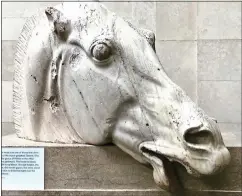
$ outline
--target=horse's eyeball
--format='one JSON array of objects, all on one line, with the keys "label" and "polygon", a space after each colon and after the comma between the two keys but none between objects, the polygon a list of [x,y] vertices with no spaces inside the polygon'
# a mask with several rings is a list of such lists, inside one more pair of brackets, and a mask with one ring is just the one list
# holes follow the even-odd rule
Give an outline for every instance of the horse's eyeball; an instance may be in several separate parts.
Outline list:
[{"label": "horse's eyeball", "polygon": [[112,53],[112,49],[107,44],[103,43],[99,43],[97,44],[92,47],[91,54],[94,59],[98,61],[103,61],[109,59],[109,57],[110,57]]}]

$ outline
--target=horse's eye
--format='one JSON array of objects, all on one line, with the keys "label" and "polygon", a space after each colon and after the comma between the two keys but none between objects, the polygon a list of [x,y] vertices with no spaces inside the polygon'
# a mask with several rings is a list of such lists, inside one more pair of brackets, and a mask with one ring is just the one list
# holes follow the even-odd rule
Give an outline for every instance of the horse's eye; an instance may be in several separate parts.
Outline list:
[{"label": "horse's eye", "polygon": [[103,61],[108,60],[112,53],[112,50],[110,46],[109,46],[105,43],[98,43],[94,45],[91,50],[91,54],[94,59],[95,60],[99,61]]}]

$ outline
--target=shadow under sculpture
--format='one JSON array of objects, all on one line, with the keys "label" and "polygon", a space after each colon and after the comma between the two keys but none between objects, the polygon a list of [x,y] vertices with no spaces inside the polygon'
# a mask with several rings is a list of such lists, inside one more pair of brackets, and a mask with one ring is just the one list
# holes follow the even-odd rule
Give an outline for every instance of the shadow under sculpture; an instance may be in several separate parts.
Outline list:
[{"label": "shadow under sculpture", "polygon": [[230,154],[224,144],[222,137],[215,119],[209,117],[188,97],[184,91],[170,80],[161,65],[155,51],[155,34],[148,30],[136,28],[132,24],[108,10],[99,3],[70,2],[58,5],[54,8],[50,7],[28,19],[21,33],[17,46],[15,61],[14,90],[14,123],[18,137],[37,141],[69,143],[84,143],[98,145],[113,143],[142,163],[152,165],[154,180],[161,188],[169,190],[169,181],[164,166],[165,157],[170,161],[178,162],[184,166],[189,174],[196,176],[209,175],[220,171],[230,162]]}]

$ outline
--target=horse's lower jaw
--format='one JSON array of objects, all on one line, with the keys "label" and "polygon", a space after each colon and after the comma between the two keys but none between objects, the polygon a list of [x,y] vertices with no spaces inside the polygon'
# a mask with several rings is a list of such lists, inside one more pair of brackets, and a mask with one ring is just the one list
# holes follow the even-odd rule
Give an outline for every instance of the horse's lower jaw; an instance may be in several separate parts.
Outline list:
[{"label": "horse's lower jaw", "polygon": [[186,152],[187,151],[180,149],[182,148],[176,148],[172,146],[171,147],[165,146],[156,145],[153,141],[147,141],[149,142],[144,142],[140,144],[139,149],[143,156],[145,156],[149,161],[152,166],[152,162],[153,162],[163,167],[163,157],[170,161],[171,162],[177,162],[184,166],[188,173],[199,178],[200,174],[188,164],[189,156]]},{"label": "horse's lower jaw", "polygon": [[[169,191],[171,182],[170,181],[171,176],[168,176],[167,173],[171,171],[166,171],[165,164],[171,166],[172,163],[168,160],[163,155],[149,150],[144,147],[142,149],[142,153],[146,158],[148,162],[152,165],[153,169],[153,174],[154,180],[159,187],[165,190]],[[172,178],[176,178],[173,174]],[[173,169],[175,168],[170,167]],[[171,172],[174,173],[174,171]]]},{"label": "horse's lower jaw", "polygon": [[190,167],[179,161],[177,161],[178,159],[179,158],[174,155],[176,154],[171,153],[171,149],[166,148],[161,151],[159,146],[155,146],[154,144],[149,144],[149,142],[145,142],[140,145],[140,150],[143,155],[146,159],[152,166],[154,170],[153,171],[153,176],[155,181],[158,186],[173,193],[180,193],[184,190],[181,184],[173,163],[173,161],[179,162],[183,165],[184,165],[188,172],[192,172]]}]

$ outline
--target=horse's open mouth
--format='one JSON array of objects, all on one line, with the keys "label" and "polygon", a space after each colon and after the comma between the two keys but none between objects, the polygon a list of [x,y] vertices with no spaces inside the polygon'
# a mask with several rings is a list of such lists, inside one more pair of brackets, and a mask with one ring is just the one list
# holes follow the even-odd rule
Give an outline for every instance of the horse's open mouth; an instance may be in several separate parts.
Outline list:
[{"label": "horse's open mouth", "polygon": [[[147,158],[154,162],[153,164],[151,163],[154,168],[154,176],[156,183],[162,187],[162,188],[167,189],[172,193],[175,195],[175,194],[180,193],[178,194],[184,193],[184,190],[179,177],[177,173],[176,169],[173,163],[165,156],[160,153],[158,153],[147,148],[143,146],[141,149],[140,149],[145,156]],[[168,181],[165,184],[164,182]],[[163,183],[160,183],[162,182],[163,180]],[[159,162],[158,160],[159,158]],[[162,173],[161,171],[162,169]]]},{"label": "horse's open mouth", "polygon": [[170,152],[172,151],[168,149],[164,149],[164,155],[162,150],[160,149],[164,147],[155,146],[154,144],[150,144],[149,142],[144,142],[144,143],[140,145],[140,150],[141,152],[146,158],[153,167],[154,169],[154,179],[158,185],[162,188],[167,189],[175,195],[179,193],[179,195],[183,195],[181,193],[185,194],[184,191],[180,178],[177,172],[177,169],[174,163],[176,162],[185,167],[188,173],[197,175],[197,172],[189,166],[188,165],[185,161],[180,158],[182,157],[178,157],[174,154]]},{"label": "horse's open mouth", "polygon": [[176,162],[182,165],[187,171],[191,175],[199,177],[200,175],[196,170],[189,166],[188,162],[186,161],[187,155],[182,151],[178,149],[174,149],[162,146],[160,146],[152,144],[152,142],[145,142],[140,145],[140,150],[143,155],[148,159],[151,161],[155,162],[158,166],[159,165],[163,166],[163,159],[166,159],[171,162]]}]

